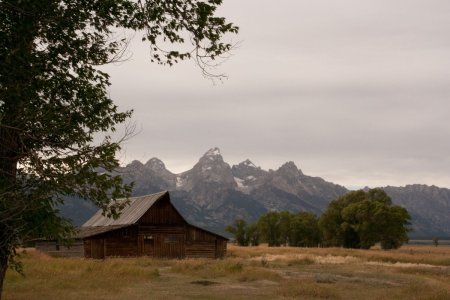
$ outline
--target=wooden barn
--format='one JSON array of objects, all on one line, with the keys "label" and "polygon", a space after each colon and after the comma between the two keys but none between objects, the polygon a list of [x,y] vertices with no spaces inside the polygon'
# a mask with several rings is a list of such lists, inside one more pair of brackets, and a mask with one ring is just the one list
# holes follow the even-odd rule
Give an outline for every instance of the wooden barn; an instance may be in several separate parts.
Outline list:
[{"label": "wooden barn", "polygon": [[79,237],[83,239],[84,245],[84,253],[86,258],[100,258],[119,256],[148,256],[162,258],[221,258],[226,254],[227,238],[203,229],[188,223],[171,203],[169,193],[163,192],[140,197],[131,198],[130,203],[122,212],[119,218],[115,220],[102,215],[102,210],[99,211],[81,227]]}]

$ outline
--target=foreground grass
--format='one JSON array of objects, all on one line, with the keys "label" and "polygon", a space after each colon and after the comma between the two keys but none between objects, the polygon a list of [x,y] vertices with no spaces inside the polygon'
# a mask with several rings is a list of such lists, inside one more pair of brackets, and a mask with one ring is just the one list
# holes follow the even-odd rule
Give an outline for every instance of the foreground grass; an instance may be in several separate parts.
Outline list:
[{"label": "foreground grass", "polygon": [[11,271],[7,273],[4,295],[5,299],[182,299],[295,299],[450,299],[450,247],[407,246],[395,251],[369,250],[354,250],[335,248],[328,249],[310,248],[269,248],[264,246],[247,248],[229,246],[228,256],[222,260],[193,259],[185,260],[158,260],[147,258],[116,258],[103,261],[77,258],[54,258],[30,249],[21,255],[25,268],[25,277]]}]

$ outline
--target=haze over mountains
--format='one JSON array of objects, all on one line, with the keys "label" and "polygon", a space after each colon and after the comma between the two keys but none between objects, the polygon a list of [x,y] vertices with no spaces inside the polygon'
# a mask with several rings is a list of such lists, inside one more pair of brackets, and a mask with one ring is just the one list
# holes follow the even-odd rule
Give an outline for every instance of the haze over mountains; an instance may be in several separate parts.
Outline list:
[{"label": "haze over mountains", "polygon": [[[138,161],[134,161],[118,171],[126,182],[135,182],[133,196],[138,196],[169,189],[174,204],[189,221],[197,225],[223,232],[224,227],[238,218],[243,218],[250,222],[255,220],[262,214],[270,210],[309,211],[319,214],[325,210],[329,202],[350,191],[344,187],[327,181],[319,177],[306,176],[293,162],[287,162],[276,170],[263,170],[248,159],[236,165],[231,166],[225,162],[218,148],[213,148],[206,152],[191,169],[179,174],[175,174],[167,170],[163,162],[157,158],[152,158],[144,164]],[[419,185],[409,185],[405,187],[385,187],[384,189],[392,198],[394,203],[405,207],[412,216],[412,237],[450,236],[450,190],[433,186]],[[74,201],[69,201],[61,211],[80,225],[97,208],[85,204],[79,205]]]}]

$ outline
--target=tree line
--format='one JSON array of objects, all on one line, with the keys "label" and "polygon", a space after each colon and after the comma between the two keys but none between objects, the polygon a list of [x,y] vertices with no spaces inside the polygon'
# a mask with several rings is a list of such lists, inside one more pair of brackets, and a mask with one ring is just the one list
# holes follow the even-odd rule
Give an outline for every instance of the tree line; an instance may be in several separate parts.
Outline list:
[{"label": "tree line", "polygon": [[307,212],[292,213],[287,211],[277,212],[273,211],[262,215],[255,223],[248,223],[242,219],[238,219],[232,224],[226,227],[227,231],[234,235],[237,244],[241,246],[256,246],[263,242],[269,246],[324,247],[338,247],[368,249],[378,243],[385,249],[396,249],[408,240],[410,215],[405,208],[392,204],[392,199],[381,189],[377,188],[366,191],[362,190],[350,192],[332,201],[325,212],[319,217],[313,213]]}]

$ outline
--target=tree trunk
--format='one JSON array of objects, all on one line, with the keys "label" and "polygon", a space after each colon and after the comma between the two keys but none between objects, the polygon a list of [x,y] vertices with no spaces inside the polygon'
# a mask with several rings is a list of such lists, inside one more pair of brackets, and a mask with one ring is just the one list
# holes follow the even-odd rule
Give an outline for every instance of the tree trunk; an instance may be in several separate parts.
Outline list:
[{"label": "tree trunk", "polygon": [[7,228],[11,228],[11,220],[9,219],[11,211],[11,201],[15,201],[9,196],[16,182],[17,166],[17,158],[20,154],[18,130],[5,126],[4,123],[0,125],[0,300],[2,299],[3,284],[8,264],[8,259],[10,251],[15,245],[10,244],[12,240],[11,231]]},{"label": "tree trunk", "polygon": [[1,255],[0,258],[0,300],[2,299],[3,289],[3,285],[7,269],[8,265],[8,257],[3,255]]}]

